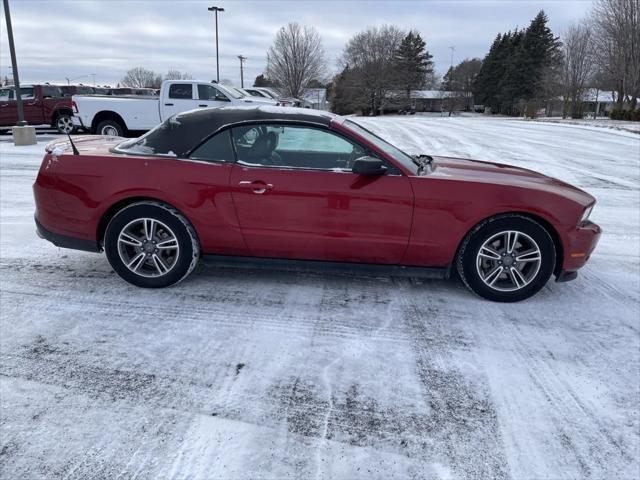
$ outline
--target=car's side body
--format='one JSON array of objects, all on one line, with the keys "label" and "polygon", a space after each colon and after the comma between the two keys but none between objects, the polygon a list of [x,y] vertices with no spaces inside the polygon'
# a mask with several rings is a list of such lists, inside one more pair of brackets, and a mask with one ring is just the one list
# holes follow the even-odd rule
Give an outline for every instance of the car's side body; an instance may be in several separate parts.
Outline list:
[{"label": "car's side body", "polygon": [[[448,271],[465,236],[486,219],[505,213],[519,213],[535,219],[545,226],[554,240],[557,252],[556,275],[569,277],[587,261],[600,235],[600,229],[593,223],[580,221],[584,211],[594,203],[593,197],[562,182],[523,169],[490,163],[443,158],[434,159],[430,174],[418,175],[349,127],[343,118],[308,112],[290,114],[288,109],[262,109],[251,123],[265,122],[302,125],[333,132],[360,144],[394,168],[388,175],[369,177],[347,172],[242,165],[233,159],[225,162],[204,162],[180,154],[176,157],[114,153],[112,149],[122,138],[105,141],[103,137],[86,137],[76,142],[81,155],[73,155],[59,143],[49,147],[34,187],[37,209],[35,216],[42,234],[62,246],[100,251],[108,222],[123,206],[142,199],[162,201],[180,211],[194,226],[203,254],[331,261],[441,268]],[[218,133],[237,124],[247,124],[246,112],[234,117],[236,109],[230,109],[230,113],[212,129]],[[257,184],[270,188],[258,196]]]}]

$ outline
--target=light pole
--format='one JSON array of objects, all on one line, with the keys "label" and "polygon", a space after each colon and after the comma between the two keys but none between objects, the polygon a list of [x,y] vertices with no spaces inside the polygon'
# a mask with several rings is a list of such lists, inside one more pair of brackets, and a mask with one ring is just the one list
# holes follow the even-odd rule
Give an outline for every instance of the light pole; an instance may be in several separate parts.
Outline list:
[{"label": "light pole", "polygon": [[216,44],[216,71],[217,73],[216,78],[217,83],[220,81],[219,74],[219,59],[218,36],[218,12],[224,12],[224,8],[214,6],[208,8],[208,11],[213,11],[215,14],[215,22]]},{"label": "light pole", "polygon": [[70,82],[82,78],[90,76],[93,77],[93,83],[95,87],[95,73],[91,73],[93,74],[87,74],[77,77],[73,78],[65,77],[66,81],[67,79],[67,84],[70,85]]},{"label": "light pole", "polygon": [[247,61],[247,57],[241,56],[243,55],[238,55],[238,59],[240,60],[240,64],[241,82],[241,88],[244,88],[243,77],[243,63],[246,59]]},{"label": "light pole", "polygon": [[16,58],[15,49],[11,19],[8,0],[3,0],[9,44],[10,54],[12,65],[13,77],[17,106],[18,119],[17,126],[24,126],[27,124],[24,119],[24,112],[20,89],[20,85]]}]

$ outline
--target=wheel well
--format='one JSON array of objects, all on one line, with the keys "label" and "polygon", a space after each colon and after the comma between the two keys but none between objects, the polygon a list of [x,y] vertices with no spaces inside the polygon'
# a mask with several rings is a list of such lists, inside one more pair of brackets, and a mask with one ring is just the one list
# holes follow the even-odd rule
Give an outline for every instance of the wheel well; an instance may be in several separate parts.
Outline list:
[{"label": "wheel well", "polygon": [[98,125],[102,122],[106,120],[111,120],[115,121],[120,124],[126,133],[127,127],[125,122],[120,115],[115,112],[111,111],[101,111],[95,115],[92,121],[91,128],[91,132],[95,133]]},{"label": "wheel well", "polygon": [[71,109],[64,108],[60,108],[62,109],[55,110],[53,113],[51,121],[51,126],[55,126],[55,122],[57,121],[58,117],[64,114],[71,115],[72,117],[73,113]]},{"label": "wheel well", "polygon": [[510,212],[505,212],[487,217],[476,223],[462,238],[456,250],[456,254],[454,258],[454,262],[456,261],[461,247],[468,235],[472,232],[479,226],[489,220],[498,217],[506,215],[517,215],[530,218],[540,224],[548,232],[552,239],[556,250],[556,263],[554,267],[554,274],[558,274],[562,268],[564,253],[562,242],[559,234],[552,224],[542,217],[528,212],[514,211]]},{"label": "wheel well", "polygon": [[119,211],[132,204],[143,201],[151,201],[163,204],[179,212],[191,225],[199,243],[199,236],[197,231],[187,216],[179,209],[172,205],[164,201],[151,197],[139,196],[141,197],[132,197],[124,199],[110,206],[103,214],[98,223],[96,235],[96,240],[99,245],[103,245],[107,226],[111,220]]}]

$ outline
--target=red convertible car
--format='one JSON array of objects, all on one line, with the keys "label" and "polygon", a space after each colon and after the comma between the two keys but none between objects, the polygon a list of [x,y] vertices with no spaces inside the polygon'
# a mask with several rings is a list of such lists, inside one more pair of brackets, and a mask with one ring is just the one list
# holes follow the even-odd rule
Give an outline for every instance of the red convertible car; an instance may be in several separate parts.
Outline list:
[{"label": "red convertible car", "polygon": [[115,271],[128,282],[141,287],[166,287],[184,279],[204,254],[222,265],[237,264],[292,269],[326,269],[424,277],[459,275],[468,288],[485,299],[508,302],[522,300],[538,292],[554,273],[558,282],[574,279],[591,254],[602,231],[588,219],[595,202],[592,196],[568,184],[525,169],[478,161],[408,155],[348,118],[281,106],[207,108],[175,115],[138,139],[92,136],[49,143],[34,188],[38,234],[58,246],[98,252],[103,250]]}]

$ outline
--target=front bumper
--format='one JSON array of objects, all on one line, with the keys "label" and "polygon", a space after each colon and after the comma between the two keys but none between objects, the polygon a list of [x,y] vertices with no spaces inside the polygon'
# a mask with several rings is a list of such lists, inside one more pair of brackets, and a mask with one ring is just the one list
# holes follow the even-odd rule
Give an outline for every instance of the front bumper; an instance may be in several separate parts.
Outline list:
[{"label": "front bumper", "polygon": [[77,127],[84,128],[85,128],[84,124],[83,124],[82,120],[79,116],[73,115],[71,118],[73,125]]},{"label": "front bumper", "polygon": [[564,282],[572,280],[577,277],[577,270],[584,266],[592,254],[598,243],[602,233],[602,228],[593,222],[587,221],[568,233],[564,243],[564,256],[562,266],[556,273],[556,282]]}]

